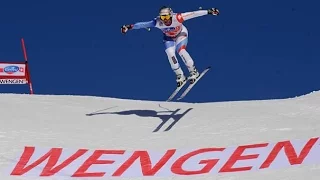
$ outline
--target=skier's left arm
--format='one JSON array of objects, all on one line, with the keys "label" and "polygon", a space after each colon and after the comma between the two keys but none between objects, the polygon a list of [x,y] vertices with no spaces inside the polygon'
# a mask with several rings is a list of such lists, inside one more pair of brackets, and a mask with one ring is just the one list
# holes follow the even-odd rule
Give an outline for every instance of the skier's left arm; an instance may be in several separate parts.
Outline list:
[{"label": "skier's left arm", "polygon": [[180,14],[181,20],[184,21],[188,20],[202,16],[207,15],[219,15],[219,10],[216,8],[210,8],[212,9],[204,10],[200,10],[189,12],[185,12]]}]

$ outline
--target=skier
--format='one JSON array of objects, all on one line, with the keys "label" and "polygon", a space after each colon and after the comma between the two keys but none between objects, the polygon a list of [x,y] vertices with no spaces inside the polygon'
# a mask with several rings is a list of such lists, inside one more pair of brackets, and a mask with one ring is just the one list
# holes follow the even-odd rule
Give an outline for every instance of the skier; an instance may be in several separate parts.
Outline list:
[{"label": "skier", "polygon": [[213,8],[206,10],[199,10],[190,12],[178,13],[174,13],[170,7],[164,6],[159,9],[159,15],[151,21],[142,22],[138,22],[134,24],[124,25],[121,27],[121,31],[124,35],[128,30],[136,29],[156,27],[162,31],[164,36],[163,39],[165,47],[165,51],[172,69],[176,75],[176,80],[178,88],[187,80],[182,70],[176,57],[176,52],[179,54],[190,73],[188,79],[190,83],[194,83],[199,75],[199,73],[195,66],[194,62],[192,58],[186,49],[187,44],[188,40],[188,31],[183,22],[190,19],[210,14],[211,15],[219,15],[219,11],[217,8]]}]

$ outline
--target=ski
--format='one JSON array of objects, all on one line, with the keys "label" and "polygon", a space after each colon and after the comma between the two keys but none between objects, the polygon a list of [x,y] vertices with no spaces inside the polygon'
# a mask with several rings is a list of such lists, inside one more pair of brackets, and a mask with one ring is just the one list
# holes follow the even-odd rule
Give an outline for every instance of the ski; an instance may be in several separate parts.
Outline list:
[{"label": "ski", "polygon": [[180,87],[176,87],[175,91],[173,92],[172,93],[166,101],[167,102],[171,101],[179,92],[184,86],[187,82],[187,81],[186,79]]},{"label": "ski", "polygon": [[208,67],[204,70],[201,72],[199,76],[194,83],[190,84],[189,85],[177,100],[180,100],[184,98],[190,91],[201,78],[209,71],[211,67],[210,66]]}]

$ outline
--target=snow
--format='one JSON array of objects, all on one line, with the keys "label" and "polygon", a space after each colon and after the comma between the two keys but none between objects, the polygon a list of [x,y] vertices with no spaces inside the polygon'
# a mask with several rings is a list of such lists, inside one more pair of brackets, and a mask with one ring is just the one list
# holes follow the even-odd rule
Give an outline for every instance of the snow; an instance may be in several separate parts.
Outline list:
[{"label": "snow", "polygon": [[[55,95],[0,94],[0,180],[27,179],[41,179],[27,176],[21,177],[9,175],[8,169],[18,158],[25,146],[31,146],[42,148],[58,147],[76,149],[84,148],[89,149],[122,149],[132,151],[144,149],[152,151],[161,151],[169,149],[191,149],[209,147],[227,147],[268,142],[273,143],[280,141],[306,139],[320,136],[320,90],[303,96],[287,99],[206,103],[160,102],[85,96]],[[265,180],[299,180],[303,179],[316,180],[320,175],[320,160],[318,164],[294,166],[277,169],[269,169],[262,171],[216,174],[194,176],[156,177],[139,177],[131,179],[163,179],[236,180],[254,180],[258,179]],[[42,179],[53,179],[51,176]],[[124,179],[118,177],[114,179]]]}]

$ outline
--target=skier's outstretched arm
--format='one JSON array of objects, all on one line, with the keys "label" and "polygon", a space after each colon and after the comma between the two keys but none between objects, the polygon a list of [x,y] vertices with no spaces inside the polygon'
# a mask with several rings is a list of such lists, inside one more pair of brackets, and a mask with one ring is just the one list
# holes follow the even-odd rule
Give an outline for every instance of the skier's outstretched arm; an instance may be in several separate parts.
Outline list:
[{"label": "skier's outstretched arm", "polygon": [[124,24],[121,28],[121,32],[123,33],[126,33],[128,30],[135,29],[150,28],[155,27],[156,23],[156,21],[154,18],[154,20],[142,22],[137,22],[133,24],[125,25]]},{"label": "skier's outstretched arm", "polygon": [[143,22],[138,22],[134,24],[132,24],[132,29],[136,29],[147,28],[155,27],[156,23],[156,22],[155,18],[154,20]]},{"label": "skier's outstretched arm", "polygon": [[219,15],[219,10],[216,8],[210,8],[212,9],[204,10],[200,10],[189,12],[187,12],[181,13],[181,17],[183,21],[189,20],[195,18],[206,15],[210,14],[213,15]]}]

